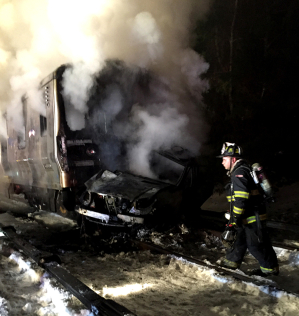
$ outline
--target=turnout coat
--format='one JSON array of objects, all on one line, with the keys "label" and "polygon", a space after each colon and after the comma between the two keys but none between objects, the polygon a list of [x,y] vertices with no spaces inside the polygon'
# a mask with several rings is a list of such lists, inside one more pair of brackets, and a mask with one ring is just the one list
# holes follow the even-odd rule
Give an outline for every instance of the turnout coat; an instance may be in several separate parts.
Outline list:
[{"label": "turnout coat", "polygon": [[250,173],[252,171],[248,165],[244,160],[241,159],[236,162],[234,167],[230,174],[231,179],[231,183],[227,184],[227,199],[230,204],[230,214],[232,218],[231,222],[233,225],[242,226],[242,224],[249,224],[257,221],[262,221],[266,219],[266,209],[263,203],[263,197],[253,179]]},{"label": "turnout coat", "polygon": [[274,251],[266,229],[265,219],[266,221],[266,208],[263,202],[263,197],[253,179],[250,173],[251,169],[245,161],[241,159],[235,163],[232,170],[229,174],[231,178],[231,182],[227,188],[227,198],[230,203],[230,214],[231,216],[230,223],[236,227],[237,235],[236,240],[232,247],[227,250],[226,257],[224,261],[224,265],[231,268],[238,268],[241,264],[247,250],[259,261],[261,272],[268,273],[272,273],[278,271],[278,266],[277,257]]}]

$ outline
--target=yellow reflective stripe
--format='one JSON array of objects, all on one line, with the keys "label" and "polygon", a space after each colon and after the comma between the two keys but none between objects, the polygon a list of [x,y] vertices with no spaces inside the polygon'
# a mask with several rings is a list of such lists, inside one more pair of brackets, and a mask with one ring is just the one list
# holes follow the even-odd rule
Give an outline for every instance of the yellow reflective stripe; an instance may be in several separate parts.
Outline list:
[{"label": "yellow reflective stripe", "polygon": [[224,260],[224,264],[228,267],[237,268],[240,266],[240,263],[234,262],[229,260],[225,258]]},{"label": "yellow reflective stripe", "polygon": [[235,192],[234,196],[237,197],[239,197],[248,199],[249,197],[249,193],[244,191],[235,191],[234,194]]},{"label": "yellow reflective stripe", "polygon": [[[256,221],[256,217],[254,216],[250,216],[252,217],[249,217],[245,219],[243,219],[243,224],[250,224]],[[267,218],[267,214],[261,214],[263,215],[259,215],[260,220],[266,220]]]},{"label": "yellow reflective stripe", "polygon": [[230,196],[226,196],[229,203],[230,201],[231,203],[232,197]]},{"label": "yellow reflective stripe", "polygon": [[273,268],[274,269],[265,268],[261,266],[260,265],[260,269],[263,270],[261,271],[266,273],[269,272],[267,273],[272,272],[278,272],[279,271],[279,267],[278,266]]},{"label": "yellow reflective stripe", "polygon": [[244,213],[244,209],[236,207],[235,205],[233,208],[233,212],[237,214],[243,214]]},{"label": "yellow reflective stripe", "polygon": [[248,224],[252,223],[256,221],[256,217],[254,216],[250,217],[249,217],[246,219]]},{"label": "yellow reflective stripe", "polygon": [[261,270],[269,271],[270,272],[274,270],[272,269],[265,268],[261,266],[260,266]]},{"label": "yellow reflective stripe", "polygon": [[239,208],[235,206],[234,205],[234,209],[238,210],[239,211],[244,211],[244,209],[243,208]]}]

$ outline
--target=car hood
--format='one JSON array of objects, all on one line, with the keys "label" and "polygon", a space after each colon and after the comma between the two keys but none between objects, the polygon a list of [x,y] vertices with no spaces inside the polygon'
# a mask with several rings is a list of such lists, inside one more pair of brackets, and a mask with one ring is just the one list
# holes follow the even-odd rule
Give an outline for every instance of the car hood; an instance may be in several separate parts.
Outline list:
[{"label": "car hood", "polygon": [[130,200],[132,202],[137,199],[142,198],[150,198],[156,194],[160,190],[170,186],[174,186],[174,185],[145,177],[139,176],[124,172],[119,172],[115,173],[105,170],[104,172],[100,172],[85,183],[88,191],[105,195],[119,196],[126,199]]}]

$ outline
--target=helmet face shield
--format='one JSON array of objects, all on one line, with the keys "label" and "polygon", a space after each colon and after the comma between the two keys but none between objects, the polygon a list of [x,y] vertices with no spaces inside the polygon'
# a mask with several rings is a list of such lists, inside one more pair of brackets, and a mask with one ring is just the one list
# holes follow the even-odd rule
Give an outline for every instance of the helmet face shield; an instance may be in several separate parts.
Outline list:
[{"label": "helmet face shield", "polygon": [[224,142],[221,151],[221,155],[216,157],[219,158],[220,158],[228,156],[231,157],[241,158],[242,154],[242,150],[240,146],[239,146],[234,143],[228,142]]}]

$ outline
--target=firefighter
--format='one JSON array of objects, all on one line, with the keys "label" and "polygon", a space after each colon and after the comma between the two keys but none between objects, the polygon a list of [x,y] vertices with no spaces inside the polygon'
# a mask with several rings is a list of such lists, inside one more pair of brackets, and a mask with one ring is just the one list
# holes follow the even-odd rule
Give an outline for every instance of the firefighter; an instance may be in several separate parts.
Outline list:
[{"label": "firefighter", "polygon": [[276,254],[272,246],[270,239],[266,230],[266,208],[261,194],[251,175],[251,170],[248,164],[242,158],[242,148],[233,143],[225,142],[223,146],[221,153],[217,158],[222,158],[222,164],[227,171],[227,175],[231,178],[231,182],[227,187],[227,198],[230,205],[230,226],[234,228],[235,234],[235,239],[226,252],[226,257],[219,260],[217,264],[230,269],[236,269],[240,267],[247,249],[259,262],[260,268],[247,272],[251,275],[255,275],[266,276],[279,274],[279,268]]}]

